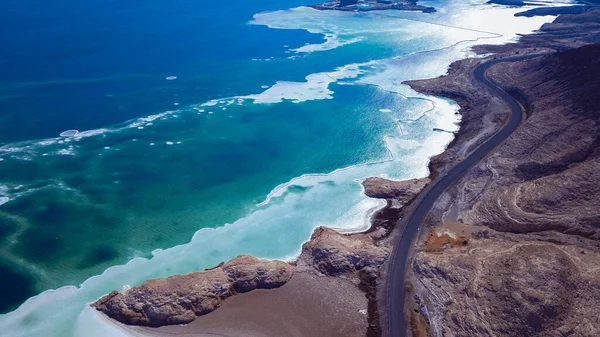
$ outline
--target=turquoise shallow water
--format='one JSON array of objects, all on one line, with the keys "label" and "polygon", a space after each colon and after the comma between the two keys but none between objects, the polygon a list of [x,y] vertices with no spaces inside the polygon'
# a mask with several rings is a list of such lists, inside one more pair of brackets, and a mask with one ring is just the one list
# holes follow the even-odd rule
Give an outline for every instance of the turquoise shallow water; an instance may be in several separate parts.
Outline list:
[{"label": "turquoise shallow water", "polygon": [[[368,225],[368,216],[382,204],[363,195],[359,181],[372,175],[402,179],[425,176],[428,158],[442,151],[453,135],[433,128],[455,131],[460,118],[452,101],[417,94],[400,83],[405,80],[442,75],[450,62],[468,55],[468,47],[478,41],[501,43],[536,28],[553,18],[513,18],[514,9],[484,6],[480,2],[428,1],[440,10],[435,14],[393,12],[360,14],[316,11],[289,3],[234,4],[231,9],[220,3],[206,10],[194,2],[127,4],[114,1],[100,8],[112,14],[95,17],[95,38],[84,44],[73,26],[92,27],[71,14],[90,11],[84,6],[37,9],[32,15],[36,20],[57,18],[67,22],[43,34],[68,38],[56,47],[43,49],[44,65],[22,49],[23,65],[17,57],[1,60],[13,70],[2,77],[0,89],[4,136],[0,152],[0,226],[2,277],[20,291],[3,293],[4,312],[13,309],[29,297],[44,290],[65,287],[30,298],[15,311],[0,316],[0,329],[16,336],[49,335],[116,335],[84,305],[109,291],[149,279],[206,268],[242,253],[267,258],[293,258],[316,225],[355,231]],[[29,28],[11,43],[23,49],[23,38],[37,39],[41,31]],[[53,138],[68,128],[81,130],[73,136]]]}]

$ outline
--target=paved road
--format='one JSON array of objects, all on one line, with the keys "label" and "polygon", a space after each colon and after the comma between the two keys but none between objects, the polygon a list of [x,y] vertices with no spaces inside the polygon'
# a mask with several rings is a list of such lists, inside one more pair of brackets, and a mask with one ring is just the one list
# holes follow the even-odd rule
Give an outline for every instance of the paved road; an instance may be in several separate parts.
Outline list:
[{"label": "paved road", "polygon": [[408,326],[403,313],[405,298],[405,271],[412,243],[424,219],[440,195],[471,167],[482,159],[509,136],[521,123],[524,117],[524,113],[520,104],[511,96],[502,89],[491,83],[485,75],[487,69],[500,62],[512,62],[541,56],[535,55],[517,56],[486,62],[478,66],[474,72],[475,79],[485,85],[497,96],[506,102],[511,110],[510,118],[503,128],[476,149],[466,158],[445,174],[441,174],[413,203],[412,212],[403,219],[399,220],[399,225],[406,221],[404,231],[395,246],[389,261],[388,270],[386,281],[388,325],[384,329],[384,335],[390,337],[403,337],[407,335]]}]

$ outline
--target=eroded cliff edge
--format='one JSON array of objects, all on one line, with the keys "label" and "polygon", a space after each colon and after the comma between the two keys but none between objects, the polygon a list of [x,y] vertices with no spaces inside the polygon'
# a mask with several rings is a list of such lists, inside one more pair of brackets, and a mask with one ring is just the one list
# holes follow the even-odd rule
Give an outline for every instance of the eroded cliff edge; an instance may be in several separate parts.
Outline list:
[{"label": "eroded cliff edge", "polygon": [[499,63],[490,68],[487,75],[519,101],[527,114],[526,119],[512,135],[440,197],[429,215],[415,248],[408,273],[407,319],[413,336],[600,336],[600,320],[596,313],[600,305],[600,136],[600,22],[600,10],[590,9],[576,15],[562,15],[554,22],[543,26],[540,33],[523,37],[518,43],[501,46],[479,46],[475,51],[494,54],[484,58],[458,61],[452,65],[448,77],[409,83],[418,91],[450,97],[460,104],[463,117],[461,129],[448,150],[433,160],[431,166],[433,173],[441,174],[502,126],[509,109],[488,94],[472,77],[473,69],[480,63],[519,54],[540,55],[523,61]]}]

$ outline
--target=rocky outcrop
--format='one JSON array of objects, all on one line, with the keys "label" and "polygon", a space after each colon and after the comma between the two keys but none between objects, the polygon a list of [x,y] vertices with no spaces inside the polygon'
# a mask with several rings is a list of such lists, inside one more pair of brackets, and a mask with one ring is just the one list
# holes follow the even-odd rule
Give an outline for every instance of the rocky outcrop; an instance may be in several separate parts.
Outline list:
[{"label": "rocky outcrop", "polygon": [[215,268],[206,271],[174,276],[168,278],[151,280],[122,293],[113,292],[91,305],[117,321],[128,324],[154,327],[158,326],[189,323],[194,320],[197,316],[206,314],[218,308],[224,299],[237,293],[250,291],[256,289],[269,289],[279,287],[286,283],[293,275],[293,266],[281,261],[267,261],[248,256],[240,256]]},{"label": "rocky outcrop", "polygon": [[600,298],[600,279],[597,267],[600,254],[597,249],[582,248],[557,234],[533,237],[525,240],[520,235],[490,231],[485,236],[475,232],[467,246],[449,248],[443,253],[428,254],[424,253],[417,254],[412,270],[419,278],[419,283],[414,282],[416,296],[428,306],[423,311],[431,325],[432,335],[453,336],[529,336],[533,337],[552,336],[600,336],[600,320],[593,309],[598,307]]},{"label": "rocky outcrop", "polygon": [[169,325],[190,323],[199,316],[207,314],[221,306],[223,300],[238,293],[243,293],[258,289],[270,289],[280,287],[290,280],[294,273],[303,272],[316,272],[330,276],[345,274],[349,277],[359,278],[364,282],[371,282],[377,277],[379,268],[386,260],[389,254],[389,248],[378,246],[372,238],[365,234],[346,235],[321,226],[313,234],[310,240],[303,245],[303,249],[296,266],[285,262],[260,260],[250,256],[240,256],[215,268],[200,272],[174,276],[167,278],[150,280],[122,293],[114,291],[91,305],[113,319],[126,324],[155,327]]},{"label": "rocky outcrop", "polygon": [[325,227],[318,227],[312,235],[312,239],[303,245],[300,261],[314,268],[324,274],[334,276],[350,272],[356,272],[366,269],[365,271],[374,272],[386,261],[390,251],[388,247],[378,246],[370,236],[364,234],[344,235]]},{"label": "rocky outcrop", "polygon": [[372,177],[364,180],[363,183],[364,190],[366,195],[373,198],[386,199],[397,199],[405,204],[411,201],[427,185],[432,181],[429,178],[415,179],[400,181],[395,181],[377,177]]}]

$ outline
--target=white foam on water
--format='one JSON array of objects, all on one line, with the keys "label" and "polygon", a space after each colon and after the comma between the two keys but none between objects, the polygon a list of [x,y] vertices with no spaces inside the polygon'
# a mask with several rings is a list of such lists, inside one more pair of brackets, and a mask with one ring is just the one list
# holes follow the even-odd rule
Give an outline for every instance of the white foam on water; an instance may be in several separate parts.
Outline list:
[{"label": "white foam on water", "polygon": [[1,198],[0,196],[0,205],[2,205],[8,202],[9,201],[11,200],[7,197],[2,196]]},{"label": "white foam on water", "polygon": [[388,113],[392,112],[392,110],[390,109],[379,109],[379,112]]},{"label": "white foam on water", "polygon": [[171,81],[176,80],[177,78],[177,76],[169,76],[165,78],[166,80]]}]

